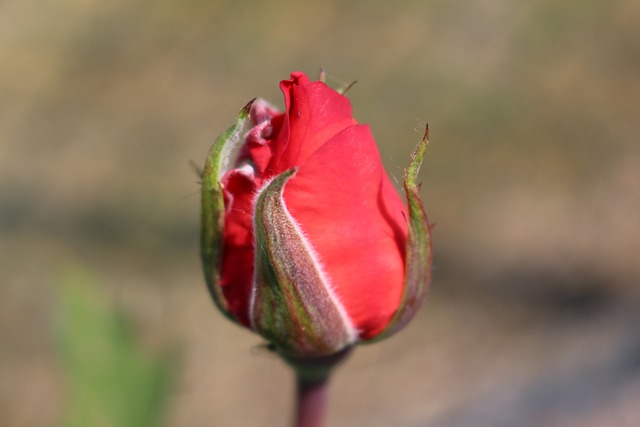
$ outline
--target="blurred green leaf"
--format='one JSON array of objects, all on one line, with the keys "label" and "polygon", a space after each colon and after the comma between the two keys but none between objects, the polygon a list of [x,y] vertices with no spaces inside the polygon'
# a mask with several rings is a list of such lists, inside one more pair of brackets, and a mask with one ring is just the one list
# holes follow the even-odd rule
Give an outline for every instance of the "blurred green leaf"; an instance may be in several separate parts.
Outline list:
[{"label": "blurred green leaf", "polygon": [[78,269],[74,269],[64,276],[59,292],[58,341],[68,380],[67,410],[62,426],[67,427],[145,427],[159,425],[164,411],[172,369],[169,358],[165,356],[152,357],[139,346],[130,325],[121,313],[110,310],[90,275]]}]

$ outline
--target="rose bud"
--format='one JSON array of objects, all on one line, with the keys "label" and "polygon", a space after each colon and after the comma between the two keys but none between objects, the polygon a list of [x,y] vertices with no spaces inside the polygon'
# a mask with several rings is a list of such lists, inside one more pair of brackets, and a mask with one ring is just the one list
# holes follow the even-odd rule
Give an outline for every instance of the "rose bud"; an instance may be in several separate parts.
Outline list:
[{"label": "rose bud", "polygon": [[[415,180],[427,146],[427,135],[418,146],[404,179],[407,207],[401,200],[385,171],[369,127],[354,120],[349,99],[320,81],[312,82],[300,71],[280,83],[287,111],[282,114],[263,100],[252,101],[241,111],[235,124],[217,139],[208,155],[202,177],[202,257],[207,283],[216,305],[230,319],[262,335],[281,353],[293,357],[319,357],[334,354],[357,343],[378,340],[400,330],[414,315],[426,296],[431,274],[431,232]],[[238,154],[232,163],[231,156],[235,150]]]}]

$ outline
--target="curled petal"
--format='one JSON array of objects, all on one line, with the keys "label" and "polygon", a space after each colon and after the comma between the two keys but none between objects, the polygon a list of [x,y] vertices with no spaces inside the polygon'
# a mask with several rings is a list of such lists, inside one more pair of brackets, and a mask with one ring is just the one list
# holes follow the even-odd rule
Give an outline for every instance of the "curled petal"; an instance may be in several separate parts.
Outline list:
[{"label": "curled petal", "polygon": [[349,99],[338,93],[322,82],[312,82],[302,73],[292,73],[290,80],[286,80],[281,83],[281,89],[285,98],[286,112],[280,133],[274,143],[274,155],[269,169],[274,175],[301,164],[320,147],[335,135],[350,126],[355,124]]}]

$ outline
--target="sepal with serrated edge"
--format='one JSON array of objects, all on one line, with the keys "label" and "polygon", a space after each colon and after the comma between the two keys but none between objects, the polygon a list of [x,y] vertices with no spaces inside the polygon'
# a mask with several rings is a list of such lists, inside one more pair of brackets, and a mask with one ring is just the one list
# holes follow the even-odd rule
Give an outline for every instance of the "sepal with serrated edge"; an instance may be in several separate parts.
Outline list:
[{"label": "sepal with serrated edge", "polygon": [[257,197],[254,216],[255,244],[255,256],[254,285],[250,313],[252,329],[273,343],[280,352],[292,356],[316,357],[333,354],[350,346],[355,340],[355,331],[343,307],[333,292],[315,252],[286,206],[283,196],[285,183],[297,172],[295,168],[283,173],[262,188]]},{"label": "sepal with serrated edge", "polygon": [[219,136],[211,147],[207,156],[202,175],[201,204],[201,254],[206,282],[209,290],[216,305],[225,316],[232,320],[238,322],[230,312],[220,285],[220,269],[223,247],[223,236],[225,209],[224,204],[223,189],[220,181],[222,177],[229,169],[231,161],[230,157],[235,147],[242,142],[242,132],[249,119],[251,107],[255,99],[252,99],[239,113],[235,123]]}]

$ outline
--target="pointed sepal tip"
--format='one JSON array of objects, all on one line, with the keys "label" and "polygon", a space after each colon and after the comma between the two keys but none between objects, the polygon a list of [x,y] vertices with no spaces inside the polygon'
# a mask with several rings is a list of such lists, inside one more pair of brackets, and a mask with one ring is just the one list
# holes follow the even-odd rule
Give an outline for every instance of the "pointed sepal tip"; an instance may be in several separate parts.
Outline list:
[{"label": "pointed sepal tip", "polygon": [[424,301],[427,295],[431,279],[432,252],[431,227],[419,194],[420,186],[416,182],[421,165],[426,154],[429,142],[429,127],[427,123],[424,135],[414,151],[410,164],[405,170],[404,183],[409,215],[408,220],[408,234],[406,248],[405,279],[403,292],[398,309],[383,332],[367,342],[372,343],[386,338],[402,329],[415,315]]}]

